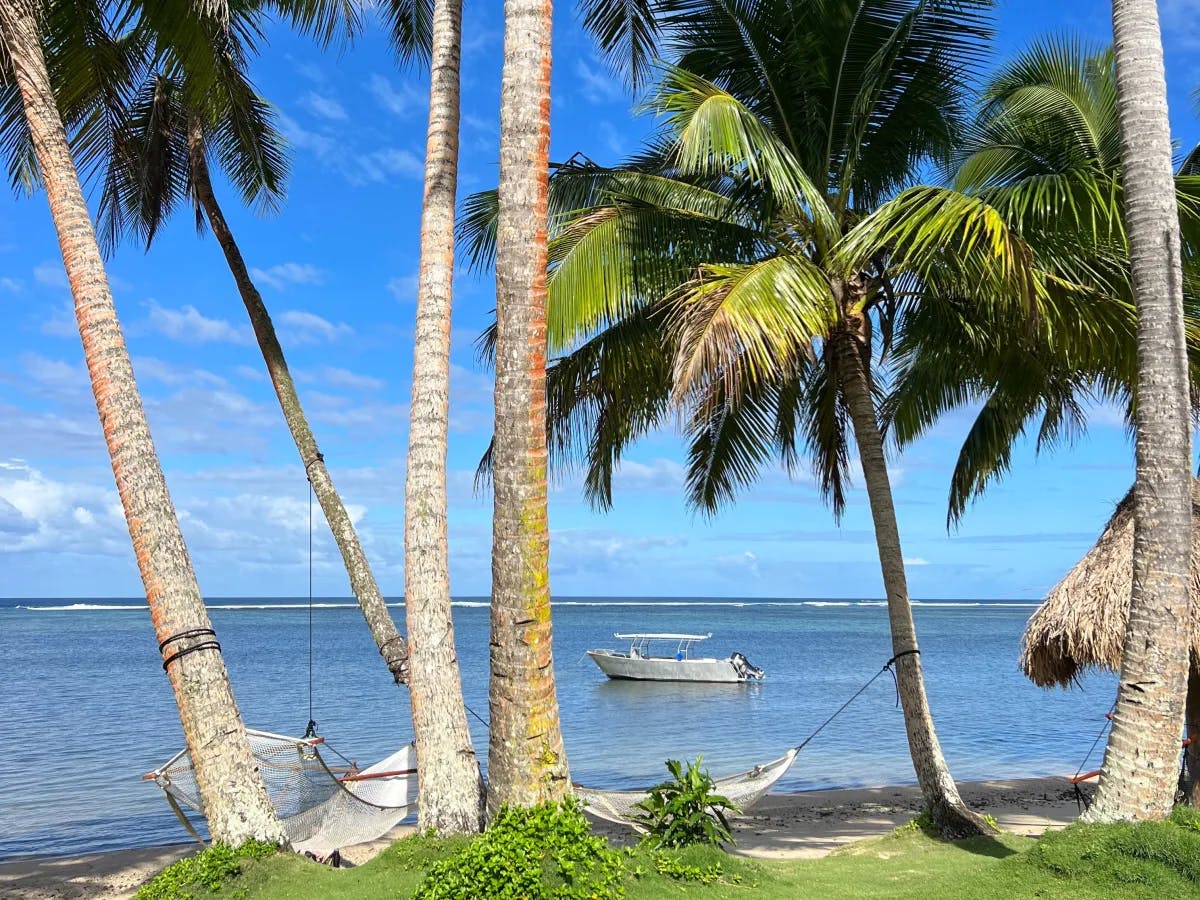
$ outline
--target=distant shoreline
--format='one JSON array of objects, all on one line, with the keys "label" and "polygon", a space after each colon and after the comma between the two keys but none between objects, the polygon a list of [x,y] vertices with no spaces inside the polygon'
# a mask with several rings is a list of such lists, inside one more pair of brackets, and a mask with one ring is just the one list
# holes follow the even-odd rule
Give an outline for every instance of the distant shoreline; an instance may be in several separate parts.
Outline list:
[{"label": "distant shoreline", "polygon": [[[803,603],[807,602],[856,603],[885,603],[885,597],[839,597],[817,596],[791,597],[779,596],[695,595],[642,595],[632,594],[594,595],[556,595],[552,602],[616,602],[631,601],[660,603],[681,602],[697,603],[744,602]],[[101,603],[144,601],[142,595],[86,596],[60,596],[34,597],[22,595],[0,596],[0,603],[19,601],[76,603],[86,601]],[[1002,597],[988,598],[943,597],[939,598],[911,598],[913,603],[973,603],[992,604],[1015,603],[1041,603],[1039,598]],[[308,598],[294,595],[226,595],[205,597],[208,602],[253,601],[268,603],[279,601],[293,601]],[[354,600],[353,595],[314,595],[313,600],[320,602]],[[488,595],[461,595],[453,599],[467,601],[487,601]],[[391,599],[402,600],[402,594]]]},{"label": "distant shoreline", "polygon": [[[922,807],[919,789],[910,785],[889,787],[815,791],[769,795],[735,823],[735,854],[764,859],[817,858],[855,840],[881,835],[915,817]],[[195,851],[197,845],[192,843],[62,857],[25,856],[0,863],[0,898],[35,900],[64,900],[68,898],[126,898],[165,866]],[[1064,776],[960,783],[963,799],[972,809],[993,815],[1005,831],[1034,837],[1048,828],[1062,828],[1075,819],[1078,813],[1072,789]],[[355,865],[367,861],[394,840],[415,832],[415,824],[399,825],[385,840],[352,848],[343,855]],[[633,841],[632,830],[600,822],[594,830],[624,844]]]}]

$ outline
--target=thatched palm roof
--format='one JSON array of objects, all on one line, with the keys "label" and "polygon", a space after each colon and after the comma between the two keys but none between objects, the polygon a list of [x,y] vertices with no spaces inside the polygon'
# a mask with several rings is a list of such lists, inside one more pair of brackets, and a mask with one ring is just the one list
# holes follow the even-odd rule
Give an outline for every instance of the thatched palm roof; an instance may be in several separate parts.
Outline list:
[{"label": "thatched palm roof", "polygon": [[[1090,667],[1119,670],[1131,595],[1134,518],[1133,490],[1124,497],[1095,545],[1052,590],[1027,624],[1020,663],[1025,674],[1039,686],[1068,685]],[[1200,572],[1196,569],[1200,558],[1200,480],[1192,479],[1193,520],[1193,562],[1190,582],[1193,660],[1200,660]]]}]

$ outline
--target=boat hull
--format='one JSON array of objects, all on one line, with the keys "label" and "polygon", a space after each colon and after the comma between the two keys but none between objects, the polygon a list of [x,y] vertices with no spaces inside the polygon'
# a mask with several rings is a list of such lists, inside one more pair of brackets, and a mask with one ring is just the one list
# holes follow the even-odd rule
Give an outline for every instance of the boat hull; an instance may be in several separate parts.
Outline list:
[{"label": "boat hull", "polygon": [[738,683],[747,680],[740,676],[729,659],[697,658],[678,659],[659,657],[633,657],[613,651],[599,650],[588,650],[587,654],[607,677],[617,680],[680,682]]}]

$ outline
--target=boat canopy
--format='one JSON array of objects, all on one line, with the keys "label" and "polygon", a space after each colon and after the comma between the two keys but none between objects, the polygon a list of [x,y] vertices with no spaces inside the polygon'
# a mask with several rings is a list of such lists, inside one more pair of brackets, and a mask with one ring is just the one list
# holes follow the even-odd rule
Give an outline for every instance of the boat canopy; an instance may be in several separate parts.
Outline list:
[{"label": "boat canopy", "polygon": [[711,638],[712,632],[702,635],[667,633],[614,633],[614,637],[623,640],[677,640],[696,641],[705,640]]}]

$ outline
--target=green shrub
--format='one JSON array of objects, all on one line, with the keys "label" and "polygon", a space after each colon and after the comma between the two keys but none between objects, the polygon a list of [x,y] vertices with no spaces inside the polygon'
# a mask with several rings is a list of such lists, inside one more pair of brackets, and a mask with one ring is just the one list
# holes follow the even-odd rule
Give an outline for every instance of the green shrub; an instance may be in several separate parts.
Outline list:
[{"label": "green shrub", "polygon": [[646,800],[635,805],[642,811],[632,819],[647,832],[645,842],[652,847],[680,847],[696,844],[717,845],[733,841],[725,811],[737,813],[739,809],[726,798],[713,792],[714,783],[709,773],[701,768],[701,757],[694,762],[688,762],[686,771],[678,760],[669,760],[665,763],[672,778],[653,788]]},{"label": "green shrub", "polygon": [[240,874],[245,861],[262,859],[273,854],[279,849],[273,843],[250,841],[238,847],[216,844],[169,866],[136,892],[135,900],[188,900],[204,893],[211,893],[220,889],[227,880]]},{"label": "green shrub", "polygon": [[415,892],[413,900],[473,900],[486,897],[498,900],[587,900],[624,897],[622,878],[625,871],[624,854],[610,847],[605,839],[593,836],[576,800],[568,799],[558,803],[548,802],[529,809],[502,808],[485,833],[449,858],[433,866]]},{"label": "green shrub", "polygon": [[705,885],[710,885],[715,883],[740,884],[743,878],[737,873],[728,873],[723,861],[696,862],[683,859],[677,854],[662,850],[654,850],[650,858],[656,874],[678,881],[699,883]]}]

